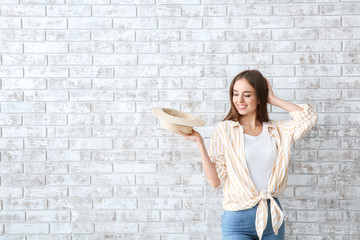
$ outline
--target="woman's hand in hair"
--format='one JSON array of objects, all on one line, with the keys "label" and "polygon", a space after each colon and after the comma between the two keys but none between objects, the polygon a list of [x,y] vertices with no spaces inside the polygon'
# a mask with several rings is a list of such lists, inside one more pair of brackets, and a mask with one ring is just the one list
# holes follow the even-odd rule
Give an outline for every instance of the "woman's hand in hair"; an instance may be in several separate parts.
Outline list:
[{"label": "woman's hand in hair", "polygon": [[203,140],[203,139],[199,133],[193,129],[192,128],[192,132],[190,134],[186,134],[179,130],[178,129],[178,134],[182,136],[184,139],[194,142],[198,144],[204,141]]},{"label": "woman's hand in hair", "polygon": [[267,98],[268,103],[272,104],[272,101],[275,97],[275,95],[274,95],[272,87],[269,80],[266,78],[265,79],[267,84],[268,90],[268,100]]}]

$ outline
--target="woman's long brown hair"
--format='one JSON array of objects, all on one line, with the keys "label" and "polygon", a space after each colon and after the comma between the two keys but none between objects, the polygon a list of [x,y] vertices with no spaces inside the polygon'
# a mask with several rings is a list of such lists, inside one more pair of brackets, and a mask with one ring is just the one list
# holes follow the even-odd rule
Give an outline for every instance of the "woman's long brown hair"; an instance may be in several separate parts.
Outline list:
[{"label": "woman's long brown hair", "polygon": [[231,108],[227,115],[223,121],[227,120],[236,121],[240,123],[240,120],[243,115],[240,114],[237,109],[233,102],[233,94],[234,86],[235,82],[241,79],[246,79],[251,86],[255,89],[257,98],[259,101],[256,112],[257,112],[256,117],[260,122],[267,122],[270,120],[268,115],[267,106],[268,90],[265,78],[258,70],[245,70],[234,77],[230,85],[229,93]]}]

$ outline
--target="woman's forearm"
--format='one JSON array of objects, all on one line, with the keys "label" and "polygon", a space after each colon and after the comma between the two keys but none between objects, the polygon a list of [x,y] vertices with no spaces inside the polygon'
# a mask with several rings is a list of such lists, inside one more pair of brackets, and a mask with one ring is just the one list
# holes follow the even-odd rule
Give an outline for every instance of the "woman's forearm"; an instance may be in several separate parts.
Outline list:
[{"label": "woman's forearm", "polygon": [[200,141],[196,143],[200,151],[202,160],[202,164],[204,169],[204,171],[209,183],[215,188],[216,188],[221,185],[221,183],[218,177],[215,165],[216,164],[212,163],[210,159],[204,144],[203,140]]},{"label": "woman's forearm", "polygon": [[285,100],[281,99],[277,97],[273,97],[269,103],[272,105],[276,106],[285,110],[289,112],[299,111],[303,111],[304,109],[297,105],[289,102]]}]

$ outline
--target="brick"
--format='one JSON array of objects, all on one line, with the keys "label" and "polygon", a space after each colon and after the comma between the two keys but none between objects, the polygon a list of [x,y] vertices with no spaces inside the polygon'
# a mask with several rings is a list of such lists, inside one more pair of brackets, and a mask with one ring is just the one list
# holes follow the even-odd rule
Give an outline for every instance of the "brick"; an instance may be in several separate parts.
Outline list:
[{"label": "brick", "polygon": [[7,223],[5,226],[5,233],[8,234],[45,234],[49,233],[49,224],[47,223]]},{"label": "brick", "polygon": [[248,53],[246,54],[228,55],[228,63],[231,64],[253,64],[251,65],[260,64],[271,64],[272,62],[272,55],[262,54],[256,54]]},{"label": "brick", "polygon": [[30,17],[41,16],[45,16],[45,6],[2,6],[1,11],[1,15],[7,17]]},{"label": "brick", "polygon": [[[170,42],[166,43],[161,43],[159,44],[161,53],[202,53],[203,51],[203,44],[198,42]],[[158,50],[154,51],[157,52],[157,51]]]},{"label": "brick", "polygon": [[23,119],[24,124],[33,125],[65,125],[66,123],[66,116],[62,115],[64,116],[59,115],[47,114],[45,115],[41,114],[31,115],[33,114],[28,114],[24,116]]},{"label": "brick", "polygon": [[296,66],[296,70],[297,76],[305,76],[309,75],[314,76],[324,76],[324,72],[326,72],[326,76],[330,76],[328,75],[334,76],[338,76],[342,73],[341,72],[340,66],[326,65],[311,65],[309,66]]},{"label": "brick", "polygon": [[295,20],[295,27],[310,27],[312,28],[317,27],[321,28],[330,27],[340,27],[341,23],[341,18],[337,16],[332,17],[318,16],[307,16],[305,17],[296,17]]},{"label": "brick", "polygon": [[224,41],[225,39],[225,33],[227,33],[223,30],[182,30],[181,33],[181,39],[184,41]]},{"label": "brick", "polygon": [[12,211],[9,211],[5,212],[1,212],[0,215],[0,221],[3,222],[25,222],[25,212]]},{"label": "brick", "polygon": [[70,70],[70,76],[73,77],[111,77],[114,75],[112,67],[71,67]]},{"label": "brick", "polygon": [[62,79],[60,78],[51,78],[49,79],[48,80],[48,85],[49,89],[90,89],[91,87],[91,79],[89,78],[81,78],[83,79],[73,78]]},{"label": "brick", "polygon": [[26,215],[27,221],[32,222],[51,222],[55,221],[55,222],[59,221],[61,222],[70,221],[70,211],[28,211]]},{"label": "brick", "polygon": [[113,195],[113,189],[112,187],[94,186],[70,186],[69,189],[69,195],[70,197],[81,198],[105,198],[112,197]]},{"label": "brick", "polygon": [[166,221],[170,222],[175,221],[201,221],[205,220],[205,212],[200,210],[191,211],[177,210],[164,210],[162,211],[161,212],[161,217],[162,221]]},{"label": "brick", "polygon": [[58,6],[50,5],[52,6],[47,6],[47,16],[56,17],[62,17],[66,16],[73,17],[77,17],[81,16],[83,17],[87,16],[91,16],[91,6]]},{"label": "brick", "polygon": [[306,40],[302,41],[296,41],[296,51],[308,51],[312,52],[313,51],[332,52],[337,51],[341,51],[341,48],[340,41],[332,40]]},{"label": "brick", "polygon": [[135,31],[125,30],[95,30],[91,32],[92,39],[96,41],[134,41],[135,39]]},{"label": "brick", "polygon": [[94,233],[94,224],[92,223],[81,223],[75,222],[73,223],[50,223],[50,232],[52,233],[69,234],[73,233],[88,234]]},{"label": "brick", "polygon": [[24,18],[22,21],[22,25],[24,29],[66,29],[67,27],[67,23],[66,19],[58,18]]},{"label": "brick", "polygon": [[159,99],[158,95],[158,91],[142,90],[138,90],[134,91],[130,90],[124,91],[117,90],[116,92],[115,90],[115,100],[118,101],[135,101],[133,100],[140,101],[158,101]]},{"label": "brick", "polygon": [[164,223],[166,222],[155,223],[157,222],[152,223],[148,222],[149,223],[141,223],[139,224],[139,228],[140,232],[153,233],[179,233],[183,231],[183,227],[181,222],[170,222]]},{"label": "brick", "polygon": [[0,32],[1,40],[6,41],[11,41],[9,42],[16,41],[22,41],[20,42],[27,41],[44,41],[45,39],[45,32],[41,30],[27,30],[23,29],[25,30],[0,30]]},{"label": "brick", "polygon": [[45,184],[45,175],[39,175],[21,174],[13,174],[11,175],[3,175],[1,178],[2,187],[7,186],[13,186],[11,187],[18,186],[44,186]]},{"label": "brick", "polygon": [[113,222],[110,222],[106,223],[100,223],[96,224],[95,229],[96,232],[99,233],[111,233],[115,234],[126,233],[138,233],[138,224],[136,223],[121,223]]},{"label": "brick", "polygon": [[3,54],[21,53],[23,52],[23,50],[22,43],[14,42],[0,42],[0,53]]},{"label": "brick", "polygon": [[71,211],[72,220],[78,222],[86,222],[90,221],[94,222],[101,221],[101,222],[114,221],[116,220],[116,215],[115,211],[101,211],[95,210],[97,211]]},{"label": "brick", "polygon": [[127,186],[131,185],[135,185],[135,176],[131,174],[92,174],[91,179],[92,186],[93,185],[112,185],[110,186],[123,185]]},{"label": "brick", "polygon": [[190,28],[191,29],[202,28],[202,21],[201,19],[193,18],[187,18],[183,17],[179,18],[175,18],[171,17],[173,18],[161,18],[158,20],[158,24],[159,28],[164,29],[186,29]]},{"label": "brick", "polygon": [[108,18],[98,18],[100,17],[94,18],[89,18],[91,17],[86,18],[86,17],[79,18],[73,17],[75,18],[69,18],[68,21],[68,28],[71,29],[111,29],[112,25],[112,20]]},{"label": "brick", "polygon": [[274,17],[270,18],[266,17],[253,17],[249,18],[249,28],[289,28],[294,26],[294,21],[292,17]]},{"label": "brick", "polygon": [[94,209],[109,209],[113,210],[126,209],[135,209],[137,205],[137,203],[136,199],[116,199],[110,198],[112,199],[94,199],[94,204],[93,202]]},{"label": "brick", "polygon": [[77,43],[78,42],[71,43],[70,41],[69,46],[69,53],[113,53],[114,51],[114,43],[104,42]]},{"label": "brick", "polygon": [[261,5],[251,4],[247,5],[241,4],[240,5],[230,6],[228,9],[228,15],[231,16],[238,17],[239,15],[243,15],[252,16],[257,15],[261,16],[266,15],[271,15],[272,13],[272,11],[271,6]]},{"label": "brick", "polygon": [[289,41],[285,42],[281,44],[278,44],[275,42],[259,41],[249,42],[249,52],[257,53],[270,52],[293,52],[295,48],[294,43]]},{"label": "brick", "polygon": [[24,172],[27,173],[35,174],[36,173],[44,174],[45,173],[50,174],[63,173],[67,173],[67,164],[65,163],[52,163],[45,162],[41,163],[24,163]]},{"label": "brick", "polygon": [[9,90],[11,91],[2,91],[2,95],[0,97],[0,101],[9,101],[7,102],[14,101],[18,102],[22,101],[22,93],[18,91],[14,90]]},{"label": "brick", "polygon": [[155,197],[159,196],[158,192],[158,188],[155,186],[132,186],[130,187],[126,186],[122,186],[120,187],[116,187],[114,188],[115,194],[113,195],[117,198],[130,197],[136,197],[141,198],[145,197],[146,198]]},{"label": "brick", "polygon": [[90,31],[86,30],[46,30],[46,40],[49,41],[66,41],[70,42],[77,41],[89,41],[90,39]]},{"label": "brick", "polygon": [[28,198],[58,198],[67,197],[68,194],[66,193],[68,192],[67,187],[53,187],[48,186],[44,187],[25,187],[24,190],[24,196]]},{"label": "brick", "polygon": [[46,135],[46,128],[44,127],[3,127],[2,130],[2,136],[5,137],[25,137],[23,138],[30,137],[45,137]]},{"label": "brick", "polygon": [[48,202],[49,206],[48,209],[53,210],[75,210],[73,209],[80,210],[85,210],[92,209],[92,200],[88,198],[61,198],[59,199],[49,199]]},{"label": "brick", "polygon": [[111,116],[109,115],[89,114],[69,114],[68,117],[69,124],[74,125],[110,125],[111,120]]},{"label": "brick", "polygon": [[117,173],[147,173],[156,172],[156,164],[152,163],[130,163],[122,162],[120,163],[114,163],[114,172]]},{"label": "brick", "polygon": [[46,185],[51,186],[63,186],[82,185],[90,185],[90,176],[86,175],[79,174],[59,175],[50,175],[50,174],[46,176]]},{"label": "brick", "polygon": [[98,17],[104,16],[119,17],[117,16],[126,17],[136,17],[136,7],[134,6],[121,6],[113,5],[111,6],[93,6],[92,9],[92,15]]},{"label": "brick", "polygon": [[114,127],[94,127],[92,128],[94,137],[99,137],[114,138],[119,136],[124,137],[135,137],[136,135],[136,128],[134,127],[118,127],[112,126]]},{"label": "brick", "polygon": [[342,213],[339,211],[297,211],[297,220],[299,221],[314,222],[318,222],[337,221],[342,221]]},{"label": "brick", "polygon": [[297,30],[291,29],[280,29],[278,30],[274,30],[273,32],[274,40],[298,40],[298,39],[302,40],[307,39],[317,39],[319,35],[318,30],[310,29],[295,29]]},{"label": "brick", "polygon": [[158,51],[158,45],[157,43],[149,42],[140,43],[138,42],[121,42],[119,43],[115,43],[115,53],[128,53],[126,54],[135,53],[157,53]]},{"label": "brick", "polygon": [[156,29],[157,27],[157,19],[151,18],[114,18],[113,21],[113,28],[116,29],[124,29],[122,30],[129,29]]},{"label": "brick", "polygon": [[112,165],[110,162],[104,163],[84,162],[75,162],[69,164],[69,172],[72,173],[89,173],[87,174],[94,173],[111,173],[112,171]]},{"label": "brick", "polygon": [[345,232],[350,235],[354,236],[359,234],[360,232],[360,224],[355,222],[353,223],[342,223],[338,224],[334,223],[325,223],[321,225],[321,231],[325,234],[340,234]]},{"label": "brick", "polygon": [[64,0],[23,0],[22,3],[25,4],[44,5],[45,4],[64,4]]},{"label": "brick", "polygon": [[179,6],[164,6],[158,5],[160,6],[139,6],[137,10],[138,12],[138,17],[163,17],[167,16],[171,17],[176,16],[181,16],[181,7]]},{"label": "brick", "polygon": [[319,29],[319,39],[324,39],[328,40],[333,39],[339,40],[337,39],[355,39],[359,38],[360,34],[360,30],[355,28],[347,27],[338,27],[336,28],[327,28]]},{"label": "brick", "polygon": [[67,53],[68,51],[68,47],[67,43],[61,43],[43,42],[45,43],[38,42],[35,42],[31,43],[24,43],[24,52],[27,53]]},{"label": "brick", "polygon": [[5,150],[19,150],[24,148],[23,142],[19,139],[1,139],[0,142],[0,149]]},{"label": "brick", "polygon": [[184,224],[184,232],[188,233],[202,233],[202,230],[200,229],[204,229],[206,232],[213,233],[221,233],[221,229],[217,226],[219,226],[219,223],[214,221],[210,222],[211,221],[206,222],[206,223],[202,221],[203,222],[196,221],[192,221]]},{"label": "brick", "polygon": [[138,30],[136,36],[136,40],[139,41],[179,41],[180,39],[180,31],[171,29],[172,30],[164,30],[160,29],[162,30]]},{"label": "brick", "polygon": [[16,198],[23,197],[22,190],[22,188],[20,187],[3,187],[1,188],[0,189],[0,195],[4,198]]},{"label": "brick", "polygon": [[77,5],[82,4],[109,4],[110,2],[110,0],[67,0],[67,4],[73,4]]},{"label": "brick", "polygon": [[320,7],[320,14],[323,15],[342,15],[355,14],[359,12],[360,10],[360,8],[358,4],[344,3],[340,3],[334,4],[335,3],[330,3],[328,4],[321,4]]},{"label": "brick", "polygon": [[224,6],[217,6],[205,5],[203,6],[183,6],[182,9],[182,16],[191,17],[206,17],[225,16],[226,14],[226,7]]},{"label": "brick", "polygon": [[160,174],[162,175],[154,174],[136,174],[136,183],[140,185],[157,185],[155,186],[164,185],[176,185],[180,183],[179,176],[174,174]]},{"label": "brick", "polygon": [[122,150],[114,151],[98,151],[96,150],[92,151],[92,160],[102,162],[112,161],[117,162],[115,161],[131,160],[135,160],[135,152],[134,150],[124,149],[120,149]]},{"label": "brick", "polygon": [[59,103],[47,103],[47,109],[49,113],[89,113],[90,111],[90,104],[86,103],[61,103],[57,102]]},{"label": "brick", "polygon": [[175,187],[162,186],[164,187],[159,187],[159,196],[162,197],[189,197],[193,196],[195,197],[199,197],[203,196],[203,194],[202,187],[194,186],[180,186],[182,185]]},{"label": "brick", "polygon": [[239,30],[230,30],[226,32],[226,39],[230,41],[235,41],[254,40],[270,40],[271,38],[271,34],[270,30],[262,30],[256,29],[253,29],[249,30],[245,30],[247,31]]},{"label": "brick", "polygon": [[116,215],[118,220],[121,222],[127,222],[146,221],[159,221],[160,219],[160,211],[155,211],[151,210],[147,211],[141,211],[141,213],[136,211],[128,211],[124,210],[126,211],[117,211]]},{"label": "brick", "polygon": [[111,101],[115,98],[113,98],[113,93],[109,91],[95,90],[89,91],[81,90],[83,91],[72,90],[74,91],[70,91],[70,98],[73,102],[80,101],[87,101],[85,102],[94,101]]},{"label": "brick", "polygon": [[93,103],[91,104],[92,112],[97,113],[122,113],[135,112],[135,104],[130,102],[115,102],[113,103]]},{"label": "brick", "polygon": [[322,187],[317,187],[319,186],[314,187],[310,186],[305,186],[307,187],[295,187],[295,196],[299,198],[316,198],[319,196],[321,196],[325,198],[336,198],[336,197],[341,195],[342,193],[341,189],[339,189],[336,187],[328,187],[330,186]]},{"label": "brick", "polygon": [[335,63],[344,64],[355,64],[360,63],[360,55],[355,53],[344,53],[340,54],[332,53],[324,53],[320,54],[320,63],[325,64],[331,64]]},{"label": "brick", "polygon": [[303,4],[283,5],[274,5],[273,7],[273,11],[274,15],[279,15],[284,16],[288,15],[293,16],[299,15],[300,16],[305,16],[318,15],[319,13],[319,7],[317,4],[313,4],[305,3],[307,4]]},{"label": "brick", "polygon": [[20,29],[21,27],[21,20],[16,18],[2,18],[2,21],[0,23],[0,29]]},{"label": "brick", "polygon": [[295,169],[295,173],[314,173],[335,173],[339,171],[339,167],[337,163],[321,163],[323,164],[315,163],[300,163],[300,162],[294,164]]},{"label": "brick", "polygon": [[125,66],[123,67],[116,67],[115,70],[115,76],[118,77],[157,77],[158,75],[158,67],[154,66]]},{"label": "brick", "polygon": [[350,66],[349,65],[347,66],[345,65],[343,69],[343,75],[346,76],[356,76],[358,75],[360,71],[360,67],[358,65]]},{"label": "brick", "polygon": [[47,209],[47,200],[45,199],[34,199],[24,198],[21,198],[17,199],[5,199],[3,202],[3,209],[6,210],[28,210],[26,211],[33,210],[42,210]]},{"label": "brick", "polygon": [[2,67],[0,70],[0,77],[23,77],[23,69],[20,67]]},{"label": "brick", "polygon": [[359,26],[358,16],[343,16],[342,19],[342,26]]},{"label": "brick", "polygon": [[68,77],[69,75],[69,71],[67,67],[36,67],[30,66],[25,68],[25,77]]},{"label": "brick", "polygon": [[46,55],[41,55],[27,54],[25,55],[13,54],[11,55],[3,55],[2,58],[3,56],[2,62],[3,60],[3,65],[47,65],[47,59]]}]

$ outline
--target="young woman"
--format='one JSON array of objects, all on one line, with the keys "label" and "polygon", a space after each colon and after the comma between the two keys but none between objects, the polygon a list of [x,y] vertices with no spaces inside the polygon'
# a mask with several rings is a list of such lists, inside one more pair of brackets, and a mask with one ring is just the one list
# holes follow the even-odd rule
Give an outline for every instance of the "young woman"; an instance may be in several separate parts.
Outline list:
[{"label": "young woman", "polygon": [[[179,131],[180,135],[186,139],[196,143],[201,153],[203,167],[209,183],[216,188],[223,184],[223,205],[224,211],[222,215],[222,234],[225,240],[248,240],[252,239],[275,240],[284,240],[284,217],[278,197],[285,191],[288,177],[288,169],[291,144],[307,133],[316,124],[318,117],[309,103],[295,104],[288,102],[275,96],[269,81],[257,70],[246,70],[235,76],[230,85],[230,94],[231,109],[223,121],[218,123],[210,138],[210,145],[207,153],[203,139],[197,131],[193,130],[191,134],[187,135]],[[267,103],[288,111],[293,120],[270,120],[268,116]]]}]

